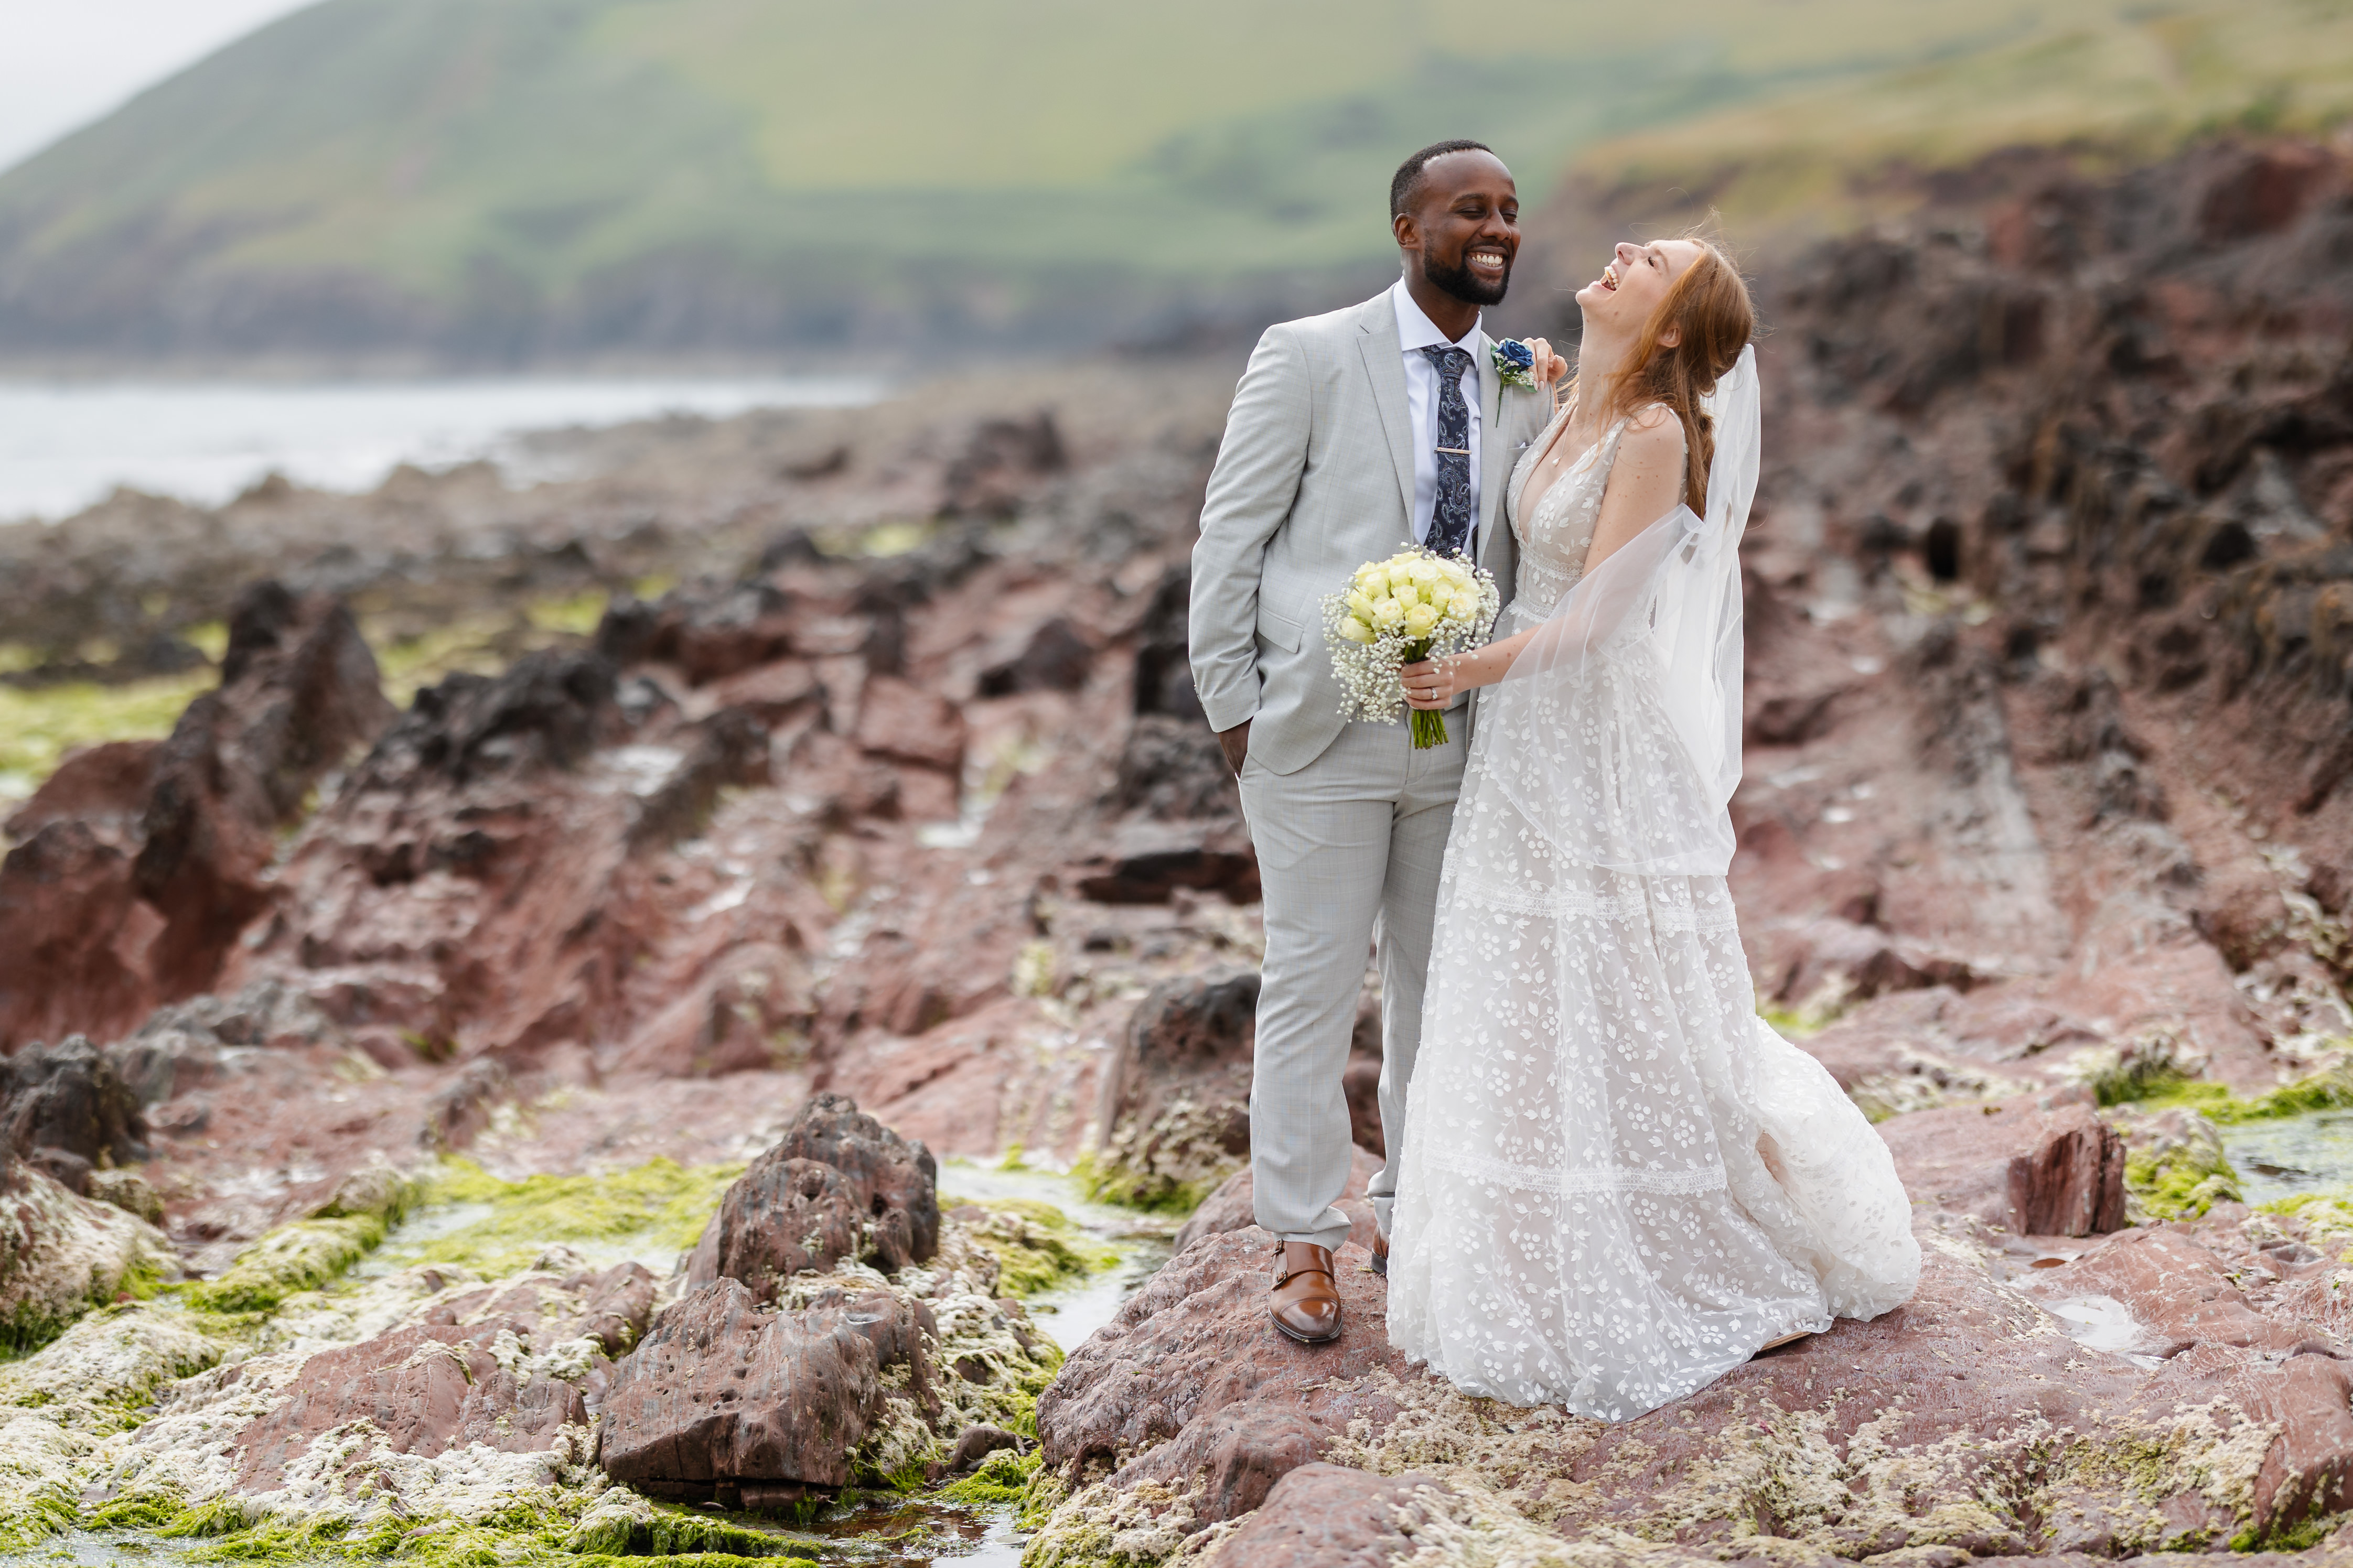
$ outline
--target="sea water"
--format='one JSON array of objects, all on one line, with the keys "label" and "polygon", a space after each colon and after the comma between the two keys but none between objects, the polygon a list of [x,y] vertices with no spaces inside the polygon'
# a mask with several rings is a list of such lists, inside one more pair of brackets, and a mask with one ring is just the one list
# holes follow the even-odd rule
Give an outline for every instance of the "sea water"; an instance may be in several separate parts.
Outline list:
[{"label": "sea water", "polygon": [[119,485],[210,506],[226,501],[273,471],[306,487],[348,492],[371,490],[399,463],[435,468],[481,458],[496,463],[518,485],[564,475],[517,438],[529,431],[608,426],[678,413],[720,418],[758,408],[860,406],[881,399],[889,384],[880,376],[842,374],[723,378],[534,378],[317,383],[0,381],[0,521],[33,517],[55,521],[102,500]]}]

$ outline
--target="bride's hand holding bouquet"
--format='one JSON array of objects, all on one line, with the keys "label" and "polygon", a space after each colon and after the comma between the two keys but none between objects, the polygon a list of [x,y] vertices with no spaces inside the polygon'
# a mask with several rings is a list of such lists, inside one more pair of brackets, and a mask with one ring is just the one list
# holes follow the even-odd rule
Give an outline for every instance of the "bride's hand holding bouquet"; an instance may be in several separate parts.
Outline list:
[{"label": "bride's hand holding bouquet", "polygon": [[1464,556],[1444,557],[1423,546],[1360,566],[1345,588],[1325,598],[1326,638],[1344,694],[1343,717],[1394,722],[1402,706],[1410,706],[1413,745],[1424,749],[1447,742],[1448,731],[1439,704],[1415,700],[1402,672],[1483,643],[1493,628],[1501,599],[1493,577]]}]

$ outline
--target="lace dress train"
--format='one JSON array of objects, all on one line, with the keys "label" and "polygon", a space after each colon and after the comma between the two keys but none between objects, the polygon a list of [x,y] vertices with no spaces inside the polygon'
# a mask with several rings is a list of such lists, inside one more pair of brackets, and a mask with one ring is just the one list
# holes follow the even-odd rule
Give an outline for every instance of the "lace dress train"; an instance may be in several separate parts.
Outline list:
[{"label": "lace dress train", "polygon": [[[1722,876],[1641,874],[1593,865],[1545,814],[1600,809],[1593,800],[1545,799],[1508,761],[1588,711],[1643,712],[1637,698],[1509,680],[1484,692],[1444,864],[1421,1046],[1410,1093],[1389,1259],[1388,1326],[1394,1343],[1469,1393],[1626,1420],[1700,1388],[1785,1332],[1827,1329],[1832,1316],[1873,1317],[1909,1298],[1920,1268],[1905,1197],[1883,1142],[1823,1068],[1758,1019],[1732,902]],[[1520,519],[1521,590],[1498,636],[1545,621],[1577,582],[1623,422]]]}]

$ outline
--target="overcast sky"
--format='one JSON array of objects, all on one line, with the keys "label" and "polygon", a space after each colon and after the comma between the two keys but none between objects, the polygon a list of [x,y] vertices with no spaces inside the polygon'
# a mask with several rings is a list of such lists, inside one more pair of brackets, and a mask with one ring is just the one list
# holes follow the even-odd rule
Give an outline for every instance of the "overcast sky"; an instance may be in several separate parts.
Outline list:
[{"label": "overcast sky", "polygon": [[301,8],[313,0],[0,0],[0,170],[12,166],[73,129],[98,118],[142,89],[179,70],[274,16]]}]

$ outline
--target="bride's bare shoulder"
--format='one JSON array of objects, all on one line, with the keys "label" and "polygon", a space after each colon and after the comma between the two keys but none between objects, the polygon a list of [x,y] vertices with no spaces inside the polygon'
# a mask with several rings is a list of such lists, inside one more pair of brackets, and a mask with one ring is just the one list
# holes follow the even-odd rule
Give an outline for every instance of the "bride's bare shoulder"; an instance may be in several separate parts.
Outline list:
[{"label": "bride's bare shoulder", "polygon": [[1681,421],[1667,405],[1653,403],[1638,409],[1630,416],[1620,444],[1621,456],[1650,457],[1680,457],[1685,446],[1685,432]]}]

